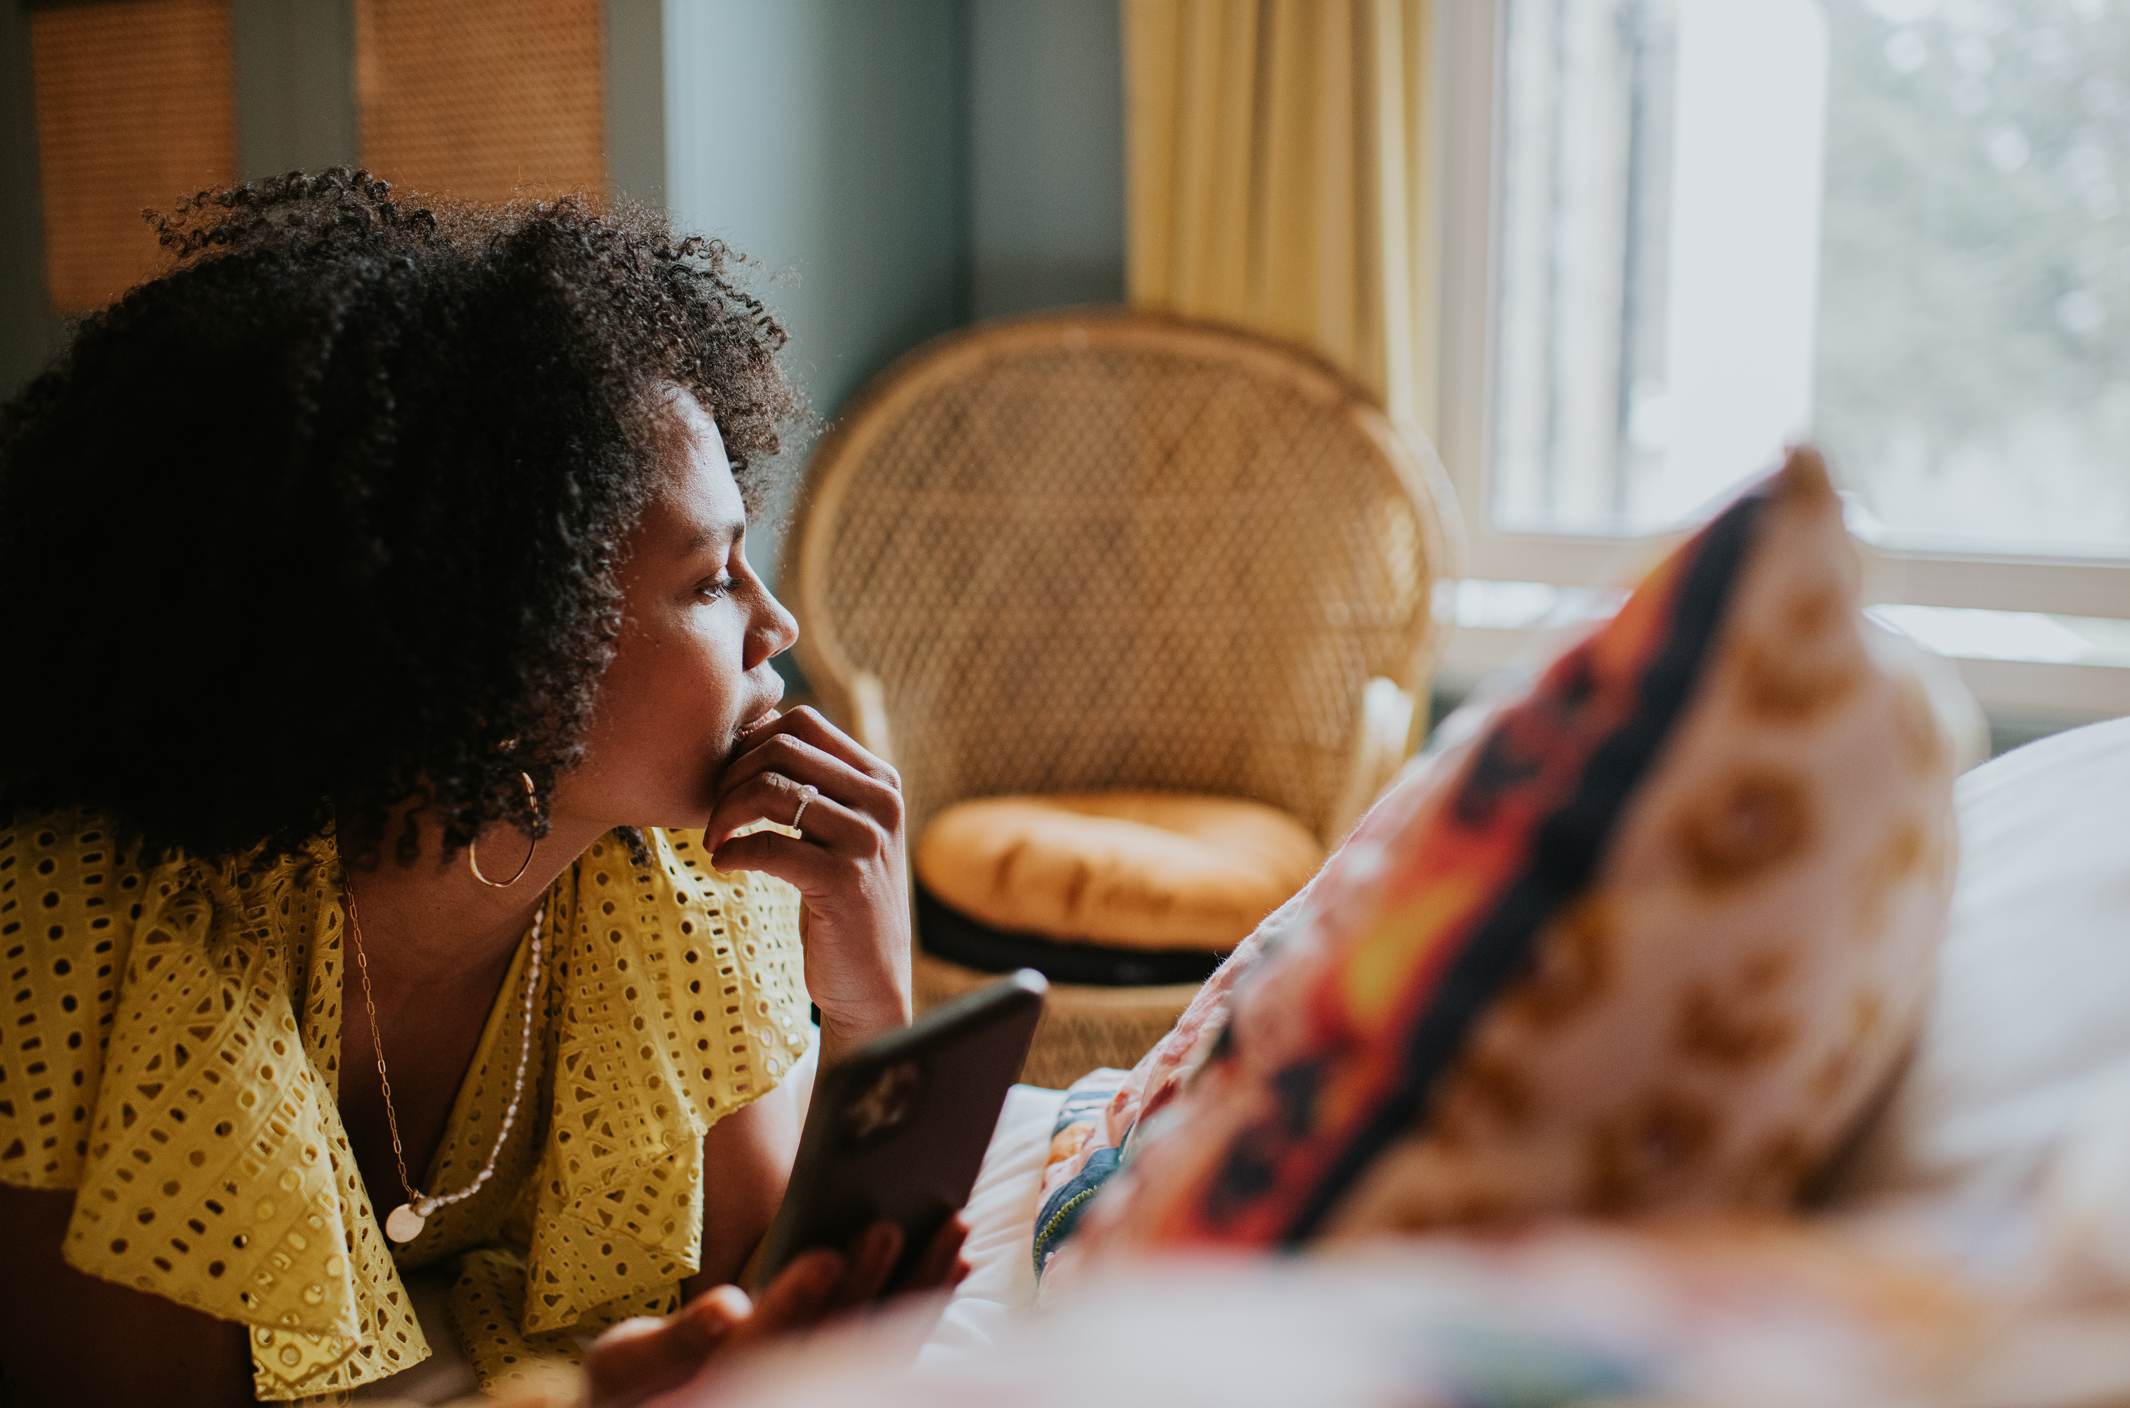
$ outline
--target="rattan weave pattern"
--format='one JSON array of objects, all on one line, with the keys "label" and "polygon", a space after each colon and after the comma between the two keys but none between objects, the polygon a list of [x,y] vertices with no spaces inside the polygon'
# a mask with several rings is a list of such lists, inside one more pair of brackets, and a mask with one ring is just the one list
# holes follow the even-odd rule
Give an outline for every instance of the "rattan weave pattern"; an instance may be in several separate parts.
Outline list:
[{"label": "rattan weave pattern", "polygon": [[180,197],[233,180],[237,166],[229,0],[106,0],[31,7],[28,22],[49,298],[54,310],[71,315],[98,309],[164,266],[164,257],[142,210],[168,210]]},{"label": "rattan weave pattern", "polygon": [[1307,353],[1226,327],[1142,314],[1085,310],[1005,322],[950,336],[916,352],[879,380],[813,459],[791,541],[804,668],[831,707],[846,706],[860,671],[879,676],[914,836],[940,807],[970,796],[1134,786],[1218,793],[1269,802],[1326,833],[1351,767],[1363,687],[1379,675],[1424,698],[1431,640],[1430,593],[1447,551],[1441,470],[1424,444],[1397,431],[1361,389]]},{"label": "rattan weave pattern", "polygon": [[[1128,1069],[1169,1032],[1198,991],[1198,984],[1171,984],[1130,987],[1099,987],[1052,982],[1042,1013],[1017,1080],[1061,1090],[1092,1071],[1104,1068]],[[993,983],[999,975],[963,967],[919,950],[913,960],[913,994],[916,1010],[925,1011]]]},{"label": "rattan weave pattern", "polygon": [[606,180],[602,3],[596,0],[356,0],[356,88],[363,163],[381,176],[420,192],[491,202],[578,192],[602,199]]}]

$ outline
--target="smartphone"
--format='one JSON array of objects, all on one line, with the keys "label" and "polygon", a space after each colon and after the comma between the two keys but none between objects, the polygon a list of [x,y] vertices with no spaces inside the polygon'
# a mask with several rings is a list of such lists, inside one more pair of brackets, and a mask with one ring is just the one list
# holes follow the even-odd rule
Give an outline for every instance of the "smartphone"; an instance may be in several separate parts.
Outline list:
[{"label": "smartphone", "polygon": [[817,1246],[846,1251],[863,1230],[878,1220],[892,1220],[903,1228],[903,1252],[884,1289],[893,1292],[947,1220],[967,1204],[1006,1097],[1024,1061],[1048,987],[1041,973],[1024,969],[923,1014],[912,1025],[869,1042],[817,1077],[785,1197],[752,1264],[745,1289],[758,1294],[795,1258]]}]

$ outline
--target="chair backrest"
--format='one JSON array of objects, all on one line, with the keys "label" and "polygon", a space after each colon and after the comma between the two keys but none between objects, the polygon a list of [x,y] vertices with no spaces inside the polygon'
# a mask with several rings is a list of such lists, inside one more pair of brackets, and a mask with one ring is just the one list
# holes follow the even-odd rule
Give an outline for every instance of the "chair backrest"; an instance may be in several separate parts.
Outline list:
[{"label": "chair backrest", "polygon": [[1277,804],[1321,833],[1346,773],[1364,685],[1381,675],[1424,699],[1432,636],[1430,596],[1447,551],[1442,470],[1423,440],[1399,432],[1361,387],[1307,352],[1226,326],[1121,311],[1078,310],[983,325],[922,346],[879,377],[811,460],[787,552],[803,669],[831,707],[847,707],[861,672],[879,678],[914,833],[939,806],[976,795],[1130,787],[1218,792]]}]

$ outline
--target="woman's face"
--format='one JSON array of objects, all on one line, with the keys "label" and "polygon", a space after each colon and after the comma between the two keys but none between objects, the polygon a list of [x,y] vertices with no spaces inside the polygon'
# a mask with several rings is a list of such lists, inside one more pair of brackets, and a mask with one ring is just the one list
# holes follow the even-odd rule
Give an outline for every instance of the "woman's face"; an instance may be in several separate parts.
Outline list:
[{"label": "woman's face", "polygon": [[696,828],[704,825],[714,804],[717,779],[734,753],[737,732],[778,704],[784,687],[768,663],[797,640],[796,621],[752,572],[744,553],[745,511],[717,425],[693,396],[674,386],[662,397],[656,491],[628,542],[621,568],[625,618],[615,657],[602,679],[582,763],[558,781],[553,814],[603,829],[624,825]]}]

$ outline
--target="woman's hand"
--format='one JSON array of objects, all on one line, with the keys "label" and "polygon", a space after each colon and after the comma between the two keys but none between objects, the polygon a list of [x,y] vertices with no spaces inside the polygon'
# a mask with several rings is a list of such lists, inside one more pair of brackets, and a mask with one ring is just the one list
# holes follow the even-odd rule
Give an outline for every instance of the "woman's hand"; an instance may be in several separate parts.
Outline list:
[{"label": "woman's hand", "polygon": [[[911,941],[900,781],[894,770],[808,706],[768,716],[741,736],[738,754],[719,780],[719,797],[704,836],[717,869],[764,872],[798,888],[805,906],[805,974],[813,1002],[820,1008],[826,1046],[843,1047],[909,1022]],[[799,838],[765,830],[735,837],[733,831],[761,819],[786,824],[799,815]]]},{"label": "woman's hand", "polygon": [[[877,1300],[902,1251],[902,1232],[895,1223],[881,1222],[866,1230],[847,1256],[829,1249],[814,1249],[795,1259],[756,1300],[730,1284],[701,1293],[670,1316],[633,1318],[613,1326],[591,1344],[585,1358],[589,1408],[625,1408],[685,1383],[718,1357],[776,1336],[804,1331],[840,1314],[857,1310]],[[958,1284],[969,1271],[959,1252],[969,1230],[959,1214],[944,1225],[906,1279],[899,1294],[947,1290]]]}]

